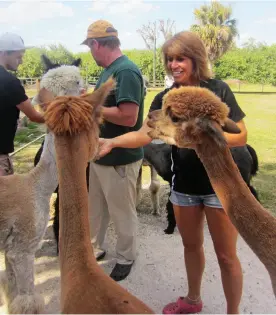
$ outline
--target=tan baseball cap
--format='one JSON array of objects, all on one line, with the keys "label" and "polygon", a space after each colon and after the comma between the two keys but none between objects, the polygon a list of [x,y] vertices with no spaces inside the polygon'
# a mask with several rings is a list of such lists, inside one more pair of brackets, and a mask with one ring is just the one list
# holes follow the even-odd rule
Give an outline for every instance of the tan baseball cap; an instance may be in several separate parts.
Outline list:
[{"label": "tan baseball cap", "polygon": [[88,39],[93,38],[103,38],[112,36],[117,37],[118,37],[118,32],[114,27],[112,24],[107,21],[103,20],[98,20],[88,26],[87,35],[86,39],[80,44],[87,44]]}]

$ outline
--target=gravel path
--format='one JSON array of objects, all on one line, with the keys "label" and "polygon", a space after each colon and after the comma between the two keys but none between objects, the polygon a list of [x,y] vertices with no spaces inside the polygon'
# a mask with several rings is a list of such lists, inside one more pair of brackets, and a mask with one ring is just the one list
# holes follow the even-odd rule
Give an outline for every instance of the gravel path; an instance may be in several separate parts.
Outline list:
[{"label": "gravel path", "polygon": [[[162,232],[166,225],[165,213],[163,208],[161,217],[154,217],[150,214],[151,206],[148,190],[144,190],[142,200],[138,207],[139,219],[139,254],[129,278],[119,283],[150,306],[157,313],[161,313],[164,305],[169,302],[173,301],[180,295],[186,294],[187,286],[186,275],[183,263],[183,249],[180,237],[177,229],[173,235],[166,235]],[[242,301],[240,309],[241,313],[276,313],[276,302],[273,294],[269,277],[264,267],[243,240],[239,237],[238,246],[238,251],[244,274],[244,285]],[[52,227],[50,222],[42,247],[37,253],[35,277],[37,291],[44,295],[46,304],[46,313],[59,313],[59,268],[58,259],[55,254],[56,249],[52,231]],[[204,306],[202,313],[225,313],[226,305],[220,278],[220,274],[216,258],[207,226],[205,226],[205,245],[206,265],[202,291]],[[111,222],[107,238],[109,244],[108,253],[101,265],[107,273],[110,273],[115,263],[113,250],[116,239],[112,223]],[[4,268],[3,256],[0,256],[0,270]],[[4,315],[4,308],[0,300],[0,313]],[[165,206],[165,196],[162,196],[161,205]],[[162,192],[168,191],[168,187],[163,185]]]}]

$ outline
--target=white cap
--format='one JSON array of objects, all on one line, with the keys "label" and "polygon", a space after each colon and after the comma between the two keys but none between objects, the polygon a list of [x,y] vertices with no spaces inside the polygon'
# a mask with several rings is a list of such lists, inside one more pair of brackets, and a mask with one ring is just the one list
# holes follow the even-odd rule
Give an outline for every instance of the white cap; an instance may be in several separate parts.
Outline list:
[{"label": "white cap", "polygon": [[22,38],[18,35],[13,33],[7,33],[9,32],[0,35],[0,51],[15,51],[24,50],[32,47],[26,47]]}]

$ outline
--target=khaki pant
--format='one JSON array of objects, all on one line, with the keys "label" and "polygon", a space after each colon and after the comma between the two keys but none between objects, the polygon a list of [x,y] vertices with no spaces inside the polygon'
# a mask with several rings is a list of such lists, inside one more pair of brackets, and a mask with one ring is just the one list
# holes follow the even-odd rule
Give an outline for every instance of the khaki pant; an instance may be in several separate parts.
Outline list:
[{"label": "khaki pant", "polygon": [[14,173],[14,170],[12,161],[8,154],[0,154],[0,176],[5,176],[10,175]]},{"label": "khaki pant", "polygon": [[136,188],[138,175],[142,160],[130,164],[119,166],[103,166],[90,162],[89,195],[89,215],[91,236],[96,258],[104,251],[103,245],[110,218],[111,218],[114,224],[117,237],[116,251],[118,263],[125,264],[132,263],[136,257],[137,214],[136,211]]}]

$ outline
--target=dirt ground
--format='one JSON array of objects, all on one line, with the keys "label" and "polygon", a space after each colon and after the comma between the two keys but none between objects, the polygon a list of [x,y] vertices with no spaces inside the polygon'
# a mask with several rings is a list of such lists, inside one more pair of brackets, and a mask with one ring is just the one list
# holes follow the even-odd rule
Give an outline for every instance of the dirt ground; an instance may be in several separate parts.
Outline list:
[{"label": "dirt ground", "polygon": [[[172,235],[165,235],[163,230],[166,226],[165,208],[167,186],[162,186],[162,198],[161,202],[162,210],[161,218],[150,215],[151,207],[150,197],[147,189],[143,190],[142,199],[138,207],[139,223],[138,239],[139,239],[138,257],[129,278],[119,283],[146,303],[157,313],[161,313],[163,306],[167,303],[175,300],[179,296],[187,293],[187,283],[183,260],[183,249],[178,230]],[[276,313],[276,303],[268,275],[263,265],[240,237],[238,243],[238,254],[240,258],[243,270],[244,278],[243,296],[239,312],[248,314],[265,313]],[[56,256],[56,246],[53,236],[51,220],[41,248],[37,253],[35,267],[35,276],[36,290],[44,296],[46,304],[46,313],[51,314],[59,313],[59,279],[60,275],[58,258]],[[206,265],[202,287],[202,295],[204,306],[202,313],[214,314],[225,313],[226,305],[220,277],[220,272],[207,226],[205,224],[205,244]],[[114,246],[117,239],[111,222],[107,237],[108,253],[101,265],[108,274],[115,264],[114,253]],[[3,256],[0,256],[0,270],[4,269]],[[5,309],[0,301],[0,313],[4,315]]]}]

